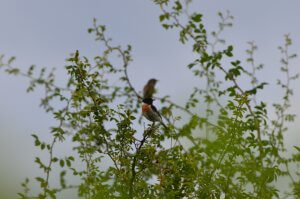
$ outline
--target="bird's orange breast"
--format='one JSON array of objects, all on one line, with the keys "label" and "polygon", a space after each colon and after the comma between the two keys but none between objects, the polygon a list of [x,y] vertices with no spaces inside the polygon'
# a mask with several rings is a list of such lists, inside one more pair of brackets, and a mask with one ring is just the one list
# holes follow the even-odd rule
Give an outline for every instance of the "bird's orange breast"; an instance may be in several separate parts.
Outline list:
[{"label": "bird's orange breast", "polygon": [[142,112],[147,112],[151,110],[151,105],[145,104],[143,104],[142,107]]}]

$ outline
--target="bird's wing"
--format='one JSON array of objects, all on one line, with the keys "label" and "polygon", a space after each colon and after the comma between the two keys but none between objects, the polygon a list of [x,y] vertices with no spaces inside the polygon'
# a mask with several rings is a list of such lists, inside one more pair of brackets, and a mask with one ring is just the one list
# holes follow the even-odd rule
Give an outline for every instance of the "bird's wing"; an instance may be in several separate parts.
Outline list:
[{"label": "bird's wing", "polygon": [[152,110],[158,114],[161,119],[162,119],[162,117],[154,105],[151,105]]},{"label": "bird's wing", "polygon": [[151,105],[152,110],[158,115],[160,119],[159,122],[163,125],[165,129],[169,129],[168,128],[164,123],[162,119],[162,116],[161,115],[154,105]]}]

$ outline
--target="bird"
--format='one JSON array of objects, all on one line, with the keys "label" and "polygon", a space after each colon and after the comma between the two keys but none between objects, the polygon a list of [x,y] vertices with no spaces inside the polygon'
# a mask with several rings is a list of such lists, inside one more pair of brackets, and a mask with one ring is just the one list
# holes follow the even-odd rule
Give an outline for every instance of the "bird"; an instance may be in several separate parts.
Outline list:
[{"label": "bird", "polygon": [[158,80],[153,78],[151,79],[150,79],[144,87],[143,90],[143,99],[145,99],[152,98],[152,97],[155,92],[155,86]]},{"label": "bird", "polygon": [[163,122],[162,118],[156,107],[153,105],[153,101],[155,101],[151,98],[144,98],[142,102],[142,113],[145,118],[154,123],[157,122],[158,122],[162,125],[167,129],[167,127]]}]

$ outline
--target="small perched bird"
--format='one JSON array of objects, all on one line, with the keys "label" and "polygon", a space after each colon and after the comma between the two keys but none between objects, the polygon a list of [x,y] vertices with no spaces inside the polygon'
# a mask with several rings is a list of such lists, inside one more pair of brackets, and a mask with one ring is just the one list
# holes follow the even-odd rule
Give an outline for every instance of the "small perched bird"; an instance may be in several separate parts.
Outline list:
[{"label": "small perched bird", "polygon": [[143,101],[142,108],[142,112],[143,116],[147,118],[150,121],[154,123],[156,122],[160,122],[166,129],[168,127],[163,123],[162,118],[160,114],[156,108],[153,104],[153,101],[155,101],[151,98],[144,98]]},{"label": "small perched bird", "polygon": [[155,86],[158,80],[157,80],[153,78],[151,79],[150,79],[144,87],[143,90],[143,99],[152,98],[153,95],[155,91]]}]

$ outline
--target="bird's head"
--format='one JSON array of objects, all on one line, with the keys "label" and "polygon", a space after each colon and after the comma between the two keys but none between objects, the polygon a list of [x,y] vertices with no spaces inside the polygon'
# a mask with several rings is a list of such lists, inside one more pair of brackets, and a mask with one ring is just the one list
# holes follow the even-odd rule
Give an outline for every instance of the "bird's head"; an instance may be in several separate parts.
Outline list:
[{"label": "bird's head", "polygon": [[156,84],[158,80],[153,78],[149,80],[148,83],[148,84],[152,84],[155,85]]},{"label": "bird's head", "polygon": [[143,103],[147,104],[152,105],[152,104],[154,100],[155,99],[149,98],[144,98],[143,101]]}]

